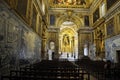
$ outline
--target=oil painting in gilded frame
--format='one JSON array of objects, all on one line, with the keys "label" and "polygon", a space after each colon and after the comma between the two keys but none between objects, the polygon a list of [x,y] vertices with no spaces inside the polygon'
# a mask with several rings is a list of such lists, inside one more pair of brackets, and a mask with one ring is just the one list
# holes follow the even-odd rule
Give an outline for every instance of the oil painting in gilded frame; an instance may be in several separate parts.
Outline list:
[{"label": "oil painting in gilded frame", "polygon": [[113,35],[114,33],[114,18],[110,19],[106,24],[106,33],[107,31],[106,35],[107,33],[107,37]]}]

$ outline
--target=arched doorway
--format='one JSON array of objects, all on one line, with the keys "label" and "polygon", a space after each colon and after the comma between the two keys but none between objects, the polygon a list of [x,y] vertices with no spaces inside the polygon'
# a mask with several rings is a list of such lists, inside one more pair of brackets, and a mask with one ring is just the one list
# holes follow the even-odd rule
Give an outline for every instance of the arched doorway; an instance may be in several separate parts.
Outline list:
[{"label": "arched doorway", "polygon": [[[60,57],[59,58],[65,59],[74,60],[78,58],[78,34],[76,30],[75,29],[76,25],[72,22],[67,22],[69,23],[65,22],[61,25],[59,36],[59,49]],[[71,23],[68,25],[66,24]]]}]

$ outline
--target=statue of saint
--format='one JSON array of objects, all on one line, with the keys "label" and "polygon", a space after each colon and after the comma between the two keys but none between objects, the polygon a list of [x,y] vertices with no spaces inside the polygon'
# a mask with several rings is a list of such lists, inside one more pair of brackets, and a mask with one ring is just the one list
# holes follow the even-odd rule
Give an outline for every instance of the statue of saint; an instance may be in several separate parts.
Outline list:
[{"label": "statue of saint", "polygon": [[65,46],[69,45],[70,40],[69,42],[69,36],[68,35],[64,35],[63,38],[63,43]]}]

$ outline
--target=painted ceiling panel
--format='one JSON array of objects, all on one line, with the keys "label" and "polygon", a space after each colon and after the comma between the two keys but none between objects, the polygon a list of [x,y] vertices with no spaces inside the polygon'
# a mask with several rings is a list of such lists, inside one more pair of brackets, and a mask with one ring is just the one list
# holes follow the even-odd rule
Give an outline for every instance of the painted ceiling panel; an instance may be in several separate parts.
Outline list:
[{"label": "painted ceiling panel", "polygon": [[50,5],[49,3],[50,8],[89,8],[91,4],[93,1],[94,0],[49,0]]}]

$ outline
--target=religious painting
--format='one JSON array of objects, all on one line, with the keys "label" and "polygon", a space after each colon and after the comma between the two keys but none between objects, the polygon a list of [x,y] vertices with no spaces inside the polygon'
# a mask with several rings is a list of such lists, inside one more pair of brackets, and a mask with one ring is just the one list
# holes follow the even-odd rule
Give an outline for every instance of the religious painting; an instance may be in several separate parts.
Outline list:
[{"label": "religious painting", "polygon": [[114,22],[112,18],[111,20],[106,23],[107,36],[111,36],[110,35],[114,34]]},{"label": "religious painting", "polygon": [[50,15],[50,25],[55,25],[55,16],[54,15]]},{"label": "religious painting", "polygon": [[83,7],[83,4],[86,4],[86,1],[84,0],[49,0],[50,2],[50,7],[64,7],[62,8],[73,7],[73,8],[76,7]]},{"label": "religious painting", "polygon": [[98,21],[96,20],[100,18],[99,9],[100,8],[96,9],[96,10],[93,14],[93,23],[96,21]]},{"label": "religious painting", "polygon": [[22,17],[26,17],[27,5],[28,0],[18,0],[17,4],[18,2],[16,9],[16,10]]}]

